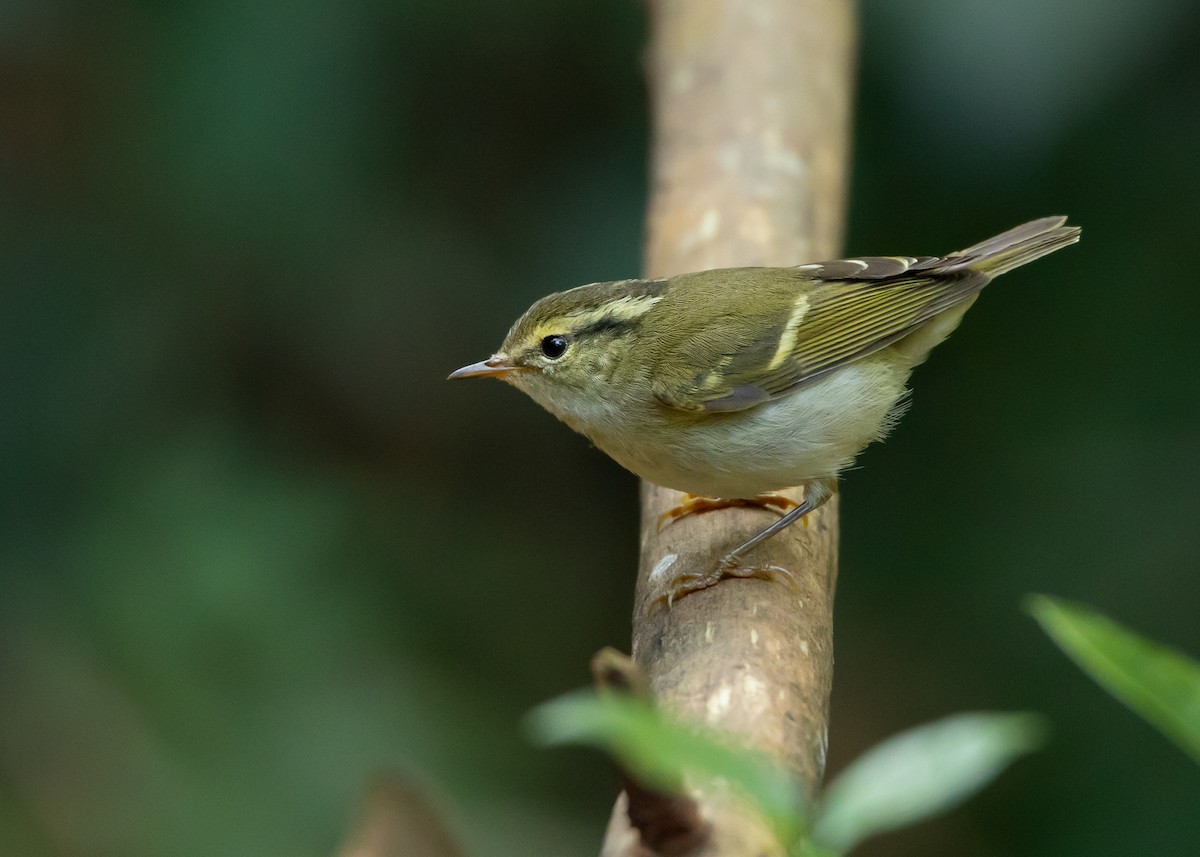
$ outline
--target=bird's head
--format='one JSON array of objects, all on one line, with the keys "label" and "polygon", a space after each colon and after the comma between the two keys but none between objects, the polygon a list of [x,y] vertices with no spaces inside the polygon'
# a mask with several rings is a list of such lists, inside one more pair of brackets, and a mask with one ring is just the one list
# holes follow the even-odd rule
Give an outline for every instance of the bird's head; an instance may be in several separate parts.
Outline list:
[{"label": "bird's head", "polygon": [[646,317],[663,298],[664,281],[627,280],[592,284],[549,295],[535,302],[513,325],[498,351],[485,360],[464,367],[451,374],[449,378],[495,377],[513,384],[569,423],[588,422],[588,413],[596,408],[618,406],[627,384],[613,384],[614,378],[630,366],[625,357],[638,346]]}]

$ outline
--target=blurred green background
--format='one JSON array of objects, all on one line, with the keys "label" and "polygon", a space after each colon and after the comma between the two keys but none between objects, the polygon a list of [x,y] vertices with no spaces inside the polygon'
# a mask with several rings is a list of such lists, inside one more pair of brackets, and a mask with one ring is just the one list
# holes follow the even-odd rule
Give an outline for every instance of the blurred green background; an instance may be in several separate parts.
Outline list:
[{"label": "blurred green background", "polygon": [[[635,553],[635,480],[510,388],[443,383],[447,371],[488,354],[520,309],[551,289],[638,273],[647,175],[642,10],[637,2],[270,0],[156,3],[2,0],[0,17],[0,855],[325,855],[335,847],[368,772],[395,765],[426,784],[474,855],[593,855],[618,782],[596,754],[530,749],[519,719],[535,703],[587,682],[587,658],[602,645],[627,646]],[[1089,603],[1145,634],[1200,655],[1200,289],[1194,261],[1200,180],[1200,7],[1186,0],[1012,0],[1006,3],[865,1],[848,253],[937,253],[965,245],[1029,218],[1063,212],[1084,227],[1084,243],[1002,282],[915,377],[914,406],[894,436],[845,479],[831,768],[896,731],[961,709],[1032,709],[1049,715],[1053,742],[964,808],[862,850],[871,855],[1193,855],[1200,837],[1200,771],[1076,670],[1018,609],[1024,594],[1043,590]]]}]

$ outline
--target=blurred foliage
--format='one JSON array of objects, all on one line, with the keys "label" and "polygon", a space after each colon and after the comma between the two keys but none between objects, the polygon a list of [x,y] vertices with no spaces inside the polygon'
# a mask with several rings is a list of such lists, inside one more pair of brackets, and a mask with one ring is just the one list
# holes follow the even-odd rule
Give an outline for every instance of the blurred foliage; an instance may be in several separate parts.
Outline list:
[{"label": "blurred foliage", "polygon": [[983,712],[957,715],[901,732],[865,752],[830,782],[812,820],[812,836],[821,846],[840,854],[852,850],[870,836],[900,829],[952,809],[987,785],[1015,760],[1043,744],[1044,723],[1034,714]]},{"label": "blurred foliage", "polygon": [[580,744],[607,751],[629,775],[646,788],[668,795],[682,794],[686,775],[710,783],[722,780],[757,807],[783,842],[792,842],[805,831],[802,791],[772,759],[733,742],[730,737],[711,733],[667,715],[645,701],[623,694],[599,694],[592,692],[578,692],[543,704],[530,713],[530,731],[537,742],[548,745]]},{"label": "blurred foliage", "polygon": [[1094,611],[1045,596],[1037,596],[1030,602],[1030,610],[1043,628],[1072,659],[1112,694],[1148,720],[1196,761],[1200,763],[1200,663],[1131,632]]},{"label": "blurred foliage", "polygon": [[960,715],[905,731],[868,750],[830,783],[820,801],[809,806],[798,783],[793,782],[776,763],[726,737],[680,721],[638,699],[621,694],[583,692],[554,699],[532,711],[529,723],[536,741],[553,745],[583,744],[607,751],[628,774],[645,787],[669,795],[682,793],[685,783],[724,782],[757,807],[779,837],[797,857],[822,857],[845,854],[873,835],[896,830],[941,813],[970,797],[1017,759],[1042,744],[1043,723],[1029,714],[976,713]]},{"label": "blurred foliage", "polygon": [[[642,9],[637,3],[467,2],[81,2],[6,0],[0,4],[0,828],[0,853],[30,855],[329,854],[370,771],[396,765],[440,794],[471,854],[594,854],[617,781],[593,753],[531,751],[517,728],[523,710],[584,680],[592,652],[627,640],[637,527],[633,479],[519,395],[498,385],[444,386],[447,371],[488,353],[521,308],[554,288],[637,273],[647,178]],[[1035,216],[1065,212],[1084,227],[1084,243],[1003,281],[914,379],[915,404],[894,436],[845,479],[831,768],[835,771],[886,736],[957,709],[1036,709],[1063,725],[1050,747],[949,817],[864,845],[861,854],[1190,855],[1200,838],[1199,783],[1190,762],[1091,690],[1015,611],[1022,593],[1054,587],[1187,650],[1199,651],[1200,372],[1195,345],[1200,299],[1189,264],[1200,179],[1200,6],[1182,0],[865,2],[849,253],[941,253]]]}]

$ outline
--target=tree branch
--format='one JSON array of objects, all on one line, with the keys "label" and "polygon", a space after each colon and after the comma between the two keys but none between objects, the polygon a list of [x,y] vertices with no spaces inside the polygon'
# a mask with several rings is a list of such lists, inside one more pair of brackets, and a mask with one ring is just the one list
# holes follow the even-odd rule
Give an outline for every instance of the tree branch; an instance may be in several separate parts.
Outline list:
[{"label": "tree branch", "polygon": [[[740,265],[790,265],[832,257],[839,249],[844,209],[845,165],[850,114],[855,20],[849,0],[649,0],[652,32],[649,69],[654,128],[652,197],[648,217],[647,276]],[[685,518],[658,534],[657,517],[680,500],[678,493],[643,483],[640,563],[634,607],[633,653],[660,704],[683,717],[733,733],[780,761],[812,793],[823,775],[832,669],[832,608],[837,565],[837,500],[757,549],[757,559],[791,570],[797,583],[731,579],[677,601],[671,610],[651,610],[673,576],[687,569],[704,568],[769,522],[762,510],[733,509]],[[696,855],[761,855],[785,853],[762,819],[732,795],[707,785],[690,789],[709,831]],[[654,853],[628,822],[638,795],[624,793],[616,805],[602,854],[606,857],[630,857]]]}]

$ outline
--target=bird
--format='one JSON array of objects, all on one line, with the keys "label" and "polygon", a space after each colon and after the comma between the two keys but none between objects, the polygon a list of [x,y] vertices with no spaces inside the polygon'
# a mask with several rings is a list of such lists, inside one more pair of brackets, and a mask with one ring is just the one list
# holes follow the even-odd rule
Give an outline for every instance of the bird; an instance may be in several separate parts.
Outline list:
[{"label": "bird", "polygon": [[[753,548],[824,504],[836,492],[839,478],[866,446],[887,436],[907,404],[909,375],[956,328],[983,288],[999,276],[1078,241],[1081,230],[1058,216],[1036,219],[945,256],[866,256],[783,267],[735,267],[650,279],[628,279],[584,285],[540,298],[514,323],[495,354],[450,373],[449,379],[494,377],[515,386],[638,477],[688,495],[659,524],[727,505],[778,507],[781,517],[708,568],[684,573],[672,581],[667,603],[731,577],[765,577],[763,568],[744,561]],[[771,493],[791,486],[804,486],[800,503]]]}]

